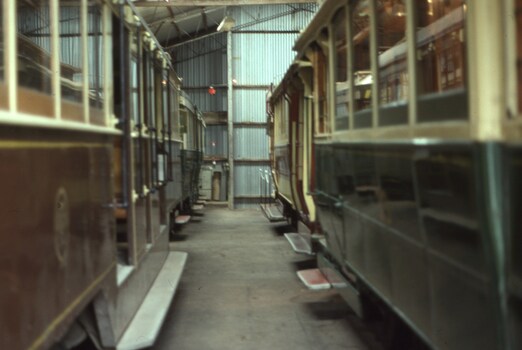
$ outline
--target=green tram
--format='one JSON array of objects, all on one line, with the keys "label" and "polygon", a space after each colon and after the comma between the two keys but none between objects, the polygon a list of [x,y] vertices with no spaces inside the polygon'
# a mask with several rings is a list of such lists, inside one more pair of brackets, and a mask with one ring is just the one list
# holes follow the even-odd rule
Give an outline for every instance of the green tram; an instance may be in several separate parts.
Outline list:
[{"label": "green tram", "polygon": [[[293,207],[312,207],[324,236],[319,240],[318,261],[324,273],[361,315],[367,316],[376,306],[408,326],[428,347],[436,349],[522,349],[522,112],[522,1],[456,0],[326,0],[295,44],[296,59],[271,97],[273,166],[279,193],[295,193],[293,201],[305,200]],[[306,200],[306,196],[313,196],[313,204]]]}]

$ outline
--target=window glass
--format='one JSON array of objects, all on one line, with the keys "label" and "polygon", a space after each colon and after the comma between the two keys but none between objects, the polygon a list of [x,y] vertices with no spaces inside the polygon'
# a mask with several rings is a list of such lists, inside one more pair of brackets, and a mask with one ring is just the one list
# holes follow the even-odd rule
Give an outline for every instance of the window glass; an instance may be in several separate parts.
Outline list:
[{"label": "window glass", "polygon": [[103,28],[103,19],[101,6],[96,2],[90,1],[88,9],[88,40],[89,80],[89,96],[90,106],[99,109],[103,109],[104,99],[104,91],[103,87],[104,83],[104,64],[103,55],[104,51]]},{"label": "window glass", "polygon": [[172,133],[172,138],[176,139],[180,139],[179,131],[180,133],[179,126],[179,94],[178,90],[172,81],[170,84],[170,113]]},{"label": "window glass", "polygon": [[[370,111],[372,98],[371,93],[373,78],[371,74],[370,45],[370,13],[369,2],[365,0],[358,0],[354,2],[352,13],[352,41],[354,60],[354,69],[353,73],[354,89],[354,108],[355,112],[366,110]],[[371,126],[371,113],[359,114],[354,116],[354,125],[356,128],[361,127],[367,127]]]},{"label": "window glass", "polygon": [[387,104],[392,102],[405,101],[408,96],[407,48],[406,43],[406,8],[404,0],[379,0],[377,10],[379,54],[379,92],[380,104]]},{"label": "window glass", "polygon": [[0,5],[0,108],[5,108],[7,105],[7,91],[4,82],[5,67],[4,66],[4,56],[5,52],[4,48],[4,44],[3,21],[3,7],[4,6]]},{"label": "window glass", "polygon": [[522,111],[522,0],[516,0],[516,7],[515,11],[516,19],[517,44],[517,61],[518,93],[518,101],[519,111]]},{"label": "window glass", "polygon": [[316,125],[314,131],[319,134],[330,133],[330,126],[328,116],[328,86],[327,63],[326,56],[320,47],[315,47],[313,58],[314,74],[314,94],[315,96],[314,101],[317,105],[318,114],[316,117]]},{"label": "window glass", "polygon": [[159,181],[163,182],[169,178],[168,163],[167,161],[169,152],[168,143],[170,135],[170,130],[168,122],[168,90],[167,71],[161,68],[158,72],[158,77],[160,80],[160,91],[158,98],[160,102],[161,113],[157,113],[162,119],[158,121],[160,132],[157,137],[160,140],[161,150],[158,155]]},{"label": "window glass", "polygon": [[417,57],[419,64],[419,94],[437,93],[465,87],[465,80],[466,72],[464,23],[466,10],[465,0],[417,0],[417,49]]},{"label": "window glass", "polygon": [[[19,86],[43,93],[50,96],[52,92],[51,65],[51,34],[49,1],[41,1],[35,2],[27,0],[18,0],[17,6],[18,68],[18,82]],[[37,113],[39,112],[52,116],[53,112],[52,103],[46,100],[46,106],[40,105],[38,110],[29,110],[25,108],[31,98],[31,105],[36,102],[32,97],[40,96],[34,94],[30,96],[20,96],[20,109],[24,111]],[[42,102],[38,100],[38,105]]]},{"label": "window glass", "polygon": [[167,70],[163,70],[162,85],[162,105],[163,113],[162,111],[163,120],[163,124],[164,136],[169,136],[167,134],[171,132],[168,120],[169,120],[168,115],[169,115],[168,110],[169,106],[168,101],[169,88],[168,87],[168,72]]},{"label": "window glass", "polygon": [[138,69],[137,58],[133,55],[130,60],[130,88],[131,98],[130,105],[131,119],[134,123],[135,127],[140,124],[139,113],[139,97],[138,74]]},{"label": "window glass", "polygon": [[140,59],[139,54],[140,48],[137,46],[139,45],[138,38],[138,33],[134,32],[129,32],[130,58],[129,74],[130,84],[130,113],[134,126],[140,126],[140,116],[139,93],[139,63],[138,63]]},{"label": "window glass", "polygon": [[349,87],[347,71],[347,55],[348,51],[347,44],[347,32],[346,9],[342,8],[335,16],[333,20],[333,24],[335,55],[335,64],[334,68],[336,95],[336,105],[335,126],[336,130],[348,129],[349,99]]},{"label": "window glass", "polygon": [[70,3],[66,6],[60,6],[60,45],[61,91],[63,99],[80,103],[82,102],[82,84],[83,78],[82,65],[83,63],[81,29],[81,12],[80,1]]},{"label": "window glass", "polygon": [[145,70],[144,72],[146,75],[145,79],[147,100],[147,125],[151,128],[155,127],[155,111],[154,90],[155,86],[154,85],[154,78],[153,55],[151,52],[146,51],[144,52],[145,64]]},{"label": "window glass", "polygon": [[146,52],[147,60],[147,95],[148,119],[147,119],[149,131],[150,143],[150,154],[152,166],[151,172],[152,178],[152,186],[157,187],[158,176],[157,157],[157,143],[156,145],[157,137],[156,113],[155,94],[155,73],[153,60],[154,56],[153,52]]}]

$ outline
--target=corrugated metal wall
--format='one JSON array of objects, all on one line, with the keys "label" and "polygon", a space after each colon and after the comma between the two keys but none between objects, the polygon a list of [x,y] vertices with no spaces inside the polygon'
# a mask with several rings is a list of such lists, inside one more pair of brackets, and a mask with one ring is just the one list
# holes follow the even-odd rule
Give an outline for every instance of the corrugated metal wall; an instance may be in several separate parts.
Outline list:
[{"label": "corrugated metal wall", "polygon": [[[183,80],[182,87],[188,94],[193,102],[197,105],[199,110],[203,112],[216,111],[227,111],[227,58],[226,54],[227,48],[227,39],[226,34],[221,33],[185,44],[176,48],[173,52],[174,65],[177,73]],[[216,86],[216,94],[211,96],[208,92],[209,86]]]},{"label": "corrugated metal wall", "polygon": [[241,163],[235,165],[234,173],[235,171],[234,192],[237,199],[235,202],[236,207],[242,202],[249,199],[249,197],[255,198],[259,197],[260,189],[260,169],[263,171],[271,169],[269,165],[252,165]]},{"label": "corrugated metal wall", "polygon": [[234,159],[239,160],[267,160],[268,158],[269,147],[268,138],[266,134],[266,129],[262,127],[250,126],[242,126],[238,127],[236,126],[233,133],[234,143]]},{"label": "corrugated metal wall", "polygon": [[268,85],[273,82],[281,79],[295,56],[295,52],[292,51],[292,47],[298,34],[294,33],[286,34],[240,34],[238,33],[233,35],[233,51],[234,61],[233,74],[239,85]]},{"label": "corrugated metal wall", "polygon": [[[266,93],[271,83],[280,81],[295,56],[292,47],[300,31],[307,25],[317,10],[317,4],[286,4],[233,7],[228,13],[236,22],[232,35],[232,76],[234,80],[232,102],[233,109],[231,117],[234,123],[233,138],[234,176],[234,207],[239,209],[257,207],[260,195],[259,180],[259,169],[269,169],[269,144],[266,132]],[[199,109],[204,112],[219,112],[228,110],[227,68],[227,33],[213,35],[188,43],[175,49],[172,53],[178,75],[183,78],[183,86]],[[226,125],[208,125],[206,132],[206,144],[207,156],[221,156],[223,152],[228,152],[227,138],[228,130]],[[211,95],[207,92],[209,85],[216,86],[216,95]]]},{"label": "corrugated metal wall", "polygon": [[208,125],[205,131],[205,157],[211,157],[228,158],[228,136],[227,125]]},{"label": "corrugated metal wall", "polygon": [[[316,11],[316,6],[308,4],[293,5],[249,6],[235,8],[230,15],[237,21],[233,30],[232,41],[233,62],[232,75],[235,82],[233,93],[234,147],[234,207],[240,209],[258,207],[260,192],[260,169],[264,170],[269,169],[269,144],[266,132],[266,94],[271,83],[277,82],[282,78],[295,56],[292,47],[300,30],[306,26]],[[255,123],[255,125],[245,125],[249,123]]]},{"label": "corrugated metal wall", "polygon": [[234,113],[234,122],[266,122],[266,96],[267,92],[263,89],[251,90],[243,89],[245,90],[236,90],[234,94],[234,103],[233,107]]}]

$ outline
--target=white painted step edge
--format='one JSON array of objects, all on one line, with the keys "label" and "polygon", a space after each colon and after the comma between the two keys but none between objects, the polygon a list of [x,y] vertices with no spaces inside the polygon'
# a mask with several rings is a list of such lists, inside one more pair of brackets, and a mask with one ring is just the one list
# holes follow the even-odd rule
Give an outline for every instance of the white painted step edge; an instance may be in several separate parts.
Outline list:
[{"label": "white painted step edge", "polygon": [[171,251],[168,256],[162,268],[142,304],[121,339],[117,346],[117,350],[132,350],[145,348],[153,345],[158,335],[172,301],[185,266],[188,254],[184,252]]}]

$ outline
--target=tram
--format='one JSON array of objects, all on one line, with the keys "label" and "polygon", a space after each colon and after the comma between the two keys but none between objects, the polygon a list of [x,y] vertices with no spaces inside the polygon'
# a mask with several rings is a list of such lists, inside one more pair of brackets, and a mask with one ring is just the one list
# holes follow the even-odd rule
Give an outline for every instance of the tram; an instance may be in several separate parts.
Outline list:
[{"label": "tram", "polygon": [[[494,1],[436,0],[326,0],[294,45],[297,57],[273,95],[274,170],[279,193],[294,204],[304,195],[312,196],[318,226],[323,234],[318,243],[318,263],[325,275],[360,315],[379,314],[388,323],[407,325],[426,347],[437,349],[521,349],[522,309],[521,238],[520,228],[522,109],[522,31],[522,2],[513,0]],[[311,150],[303,161],[298,160],[301,147]],[[303,208],[303,198],[294,208]]]},{"label": "tram", "polygon": [[[167,310],[186,261],[186,253],[169,251],[169,235],[175,215],[188,210],[195,193],[183,191],[182,152],[193,152],[201,159],[202,142],[187,142],[194,135],[203,135],[204,123],[196,113],[187,113],[181,121],[181,83],[172,67],[171,58],[162,49],[130,1],[114,2],[95,0],[60,1],[56,0],[0,2],[0,191],[2,195],[0,217],[0,349],[71,349],[88,337],[97,348],[128,349],[151,346]],[[144,308],[152,292],[160,295],[161,308],[154,313],[156,319],[143,321]],[[160,279],[166,273],[169,278],[168,289]],[[143,335],[135,336],[140,327]],[[191,192],[198,187],[191,183]]]}]

